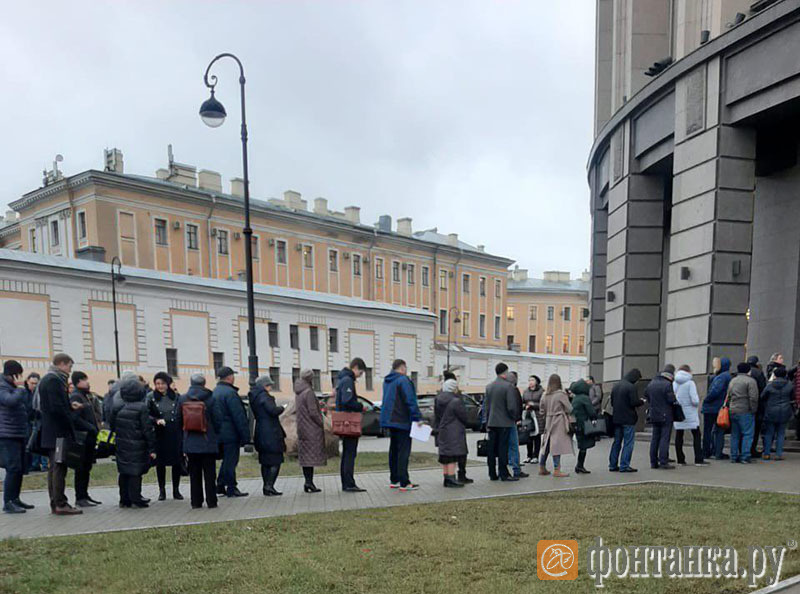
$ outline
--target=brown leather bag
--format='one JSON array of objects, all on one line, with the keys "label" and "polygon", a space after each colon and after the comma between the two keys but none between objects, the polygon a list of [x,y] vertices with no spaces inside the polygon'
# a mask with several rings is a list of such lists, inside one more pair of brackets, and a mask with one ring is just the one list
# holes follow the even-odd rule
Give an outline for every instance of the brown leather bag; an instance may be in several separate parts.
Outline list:
[{"label": "brown leather bag", "polygon": [[362,429],[361,425],[362,419],[362,414],[358,412],[331,411],[332,430],[333,434],[342,437],[360,437],[362,433]]}]

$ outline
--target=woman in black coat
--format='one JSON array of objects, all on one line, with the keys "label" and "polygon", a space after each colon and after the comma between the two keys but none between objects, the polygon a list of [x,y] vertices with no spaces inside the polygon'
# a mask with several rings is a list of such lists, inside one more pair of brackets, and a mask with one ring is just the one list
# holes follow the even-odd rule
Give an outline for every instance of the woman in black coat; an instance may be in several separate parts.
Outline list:
[{"label": "woman in black coat", "polygon": [[250,404],[256,422],[254,434],[254,445],[259,455],[259,460],[263,481],[263,495],[268,496],[282,496],[274,487],[283,459],[283,453],[285,449],[285,434],[278,417],[284,412],[285,407],[277,405],[274,396],[270,395],[269,388],[275,384],[269,376],[262,376],[257,380],[253,389],[250,394]]},{"label": "woman in black coat", "polygon": [[443,384],[443,390],[435,397],[434,410],[435,417],[434,424],[437,432],[436,443],[439,453],[439,462],[442,466],[444,476],[443,485],[447,488],[457,488],[464,487],[464,483],[456,480],[456,468],[459,461],[467,455],[466,427],[467,415],[463,401],[457,393],[457,380],[448,378]]},{"label": "woman in black coat", "polygon": [[156,451],[157,457],[156,470],[159,489],[159,501],[166,500],[166,468],[170,466],[174,500],[184,500],[180,490],[180,482],[183,471],[182,430],[178,423],[178,396],[171,387],[173,380],[166,372],[159,372],[154,377],[154,389],[150,396],[152,409],[158,409],[158,414],[156,424]]},{"label": "woman in black coat", "polygon": [[119,474],[120,507],[148,507],[147,500],[143,499],[141,493],[142,476],[148,472],[152,460],[156,459],[156,441],[153,421],[150,417],[144,385],[136,378],[121,379],[120,397],[113,407],[110,422],[111,429],[116,435],[116,461]]}]

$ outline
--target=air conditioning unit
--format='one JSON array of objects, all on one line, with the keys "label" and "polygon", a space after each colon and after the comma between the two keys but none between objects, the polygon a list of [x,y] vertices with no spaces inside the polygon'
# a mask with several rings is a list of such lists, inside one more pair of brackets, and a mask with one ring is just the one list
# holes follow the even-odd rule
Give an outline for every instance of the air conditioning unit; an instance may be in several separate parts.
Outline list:
[{"label": "air conditioning unit", "polygon": [[275,243],[275,239],[271,238],[268,241],[268,246],[270,247],[274,247]]},{"label": "air conditioning unit", "polygon": [[454,273],[451,271],[448,272],[448,277],[451,278],[455,277],[454,276]]},{"label": "air conditioning unit", "polygon": [[241,233],[237,231],[235,232],[234,233],[234,240],[239,240],[241,237]]},{"label": "air conditioning unit", "polygon": [[217,230],[216,228],[212,228],[210,232],[210,234],[212,237],[216,237],[217,235]]},{"label": "air conditioning unit", "polygon": [[180,221],[174,221],[172,226],[174,230],[178,230],[181,228],[181,224]]},{"label": "air conditioning unit", "polygon": [[366,264],[367,263],[369,263],[369,259],[368,257],[364,257],[362,261]]},{"label": "air conditioning unit", "polygon": [[295,246],[295,250],[299,252],[303,250],[303,245],[299,243],[298,242]]},{"label": "air conditioning unit", "polygon": [[408,263],[402,263],[401,268],[404,270],[406,270],[408,265],[406,264]]},{"label": "air conditioning unit", "polygon": [[350,253],[348,252],[343,252],[343,257],[345,260],[349,260],[350,258]]}]

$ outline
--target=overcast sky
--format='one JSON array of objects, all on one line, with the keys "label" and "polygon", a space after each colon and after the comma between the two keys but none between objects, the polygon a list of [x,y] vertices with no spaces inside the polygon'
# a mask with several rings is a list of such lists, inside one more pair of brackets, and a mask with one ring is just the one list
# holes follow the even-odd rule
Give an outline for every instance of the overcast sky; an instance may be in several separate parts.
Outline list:
[{"label": "overcast sky", "polygon": [[594,0],[355,0],[204,2],[77,2],[64,2],[16,2],[4,7],[0,27],[0,111],[3,115],[0,188],[2,206],[41,185],[43,166],[49,168],[56,153],[64,155],[62,169],[68,176],[90,168],[101,169],[105,146],[123,150],[126,172],[147,175],[166,165],[168,143],[172,143],[177,161],[220,172],[225,180],[241,175],[237,73],[233,62],[217,64],[217,96],[226,106],[230,117],[222,128],[212,130],[202,124],[196,112],[207,95],[201,76],[215,54],[230,50],[242,59],[246,68],[251,188],[255,198],[279,197],[285,189],[296,189],[306,198],[327,197],[331,208],[361,205],[363,222],[372,224],[380,214],[412,217],[414,230],[434,227],[513,259],[536,275],[553,268],[578,273],[589,265],[589,216],[585,164],[592,137],[594,26]]}]

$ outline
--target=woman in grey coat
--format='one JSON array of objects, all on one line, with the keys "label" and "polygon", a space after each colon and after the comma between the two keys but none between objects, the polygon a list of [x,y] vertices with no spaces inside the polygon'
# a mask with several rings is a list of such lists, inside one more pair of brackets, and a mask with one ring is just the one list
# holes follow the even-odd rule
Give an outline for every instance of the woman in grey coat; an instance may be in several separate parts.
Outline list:
[{"label": "woman in grey coat", "polygon": [[313,479],[314,466],[326,466],[327,460],[324,445],[324,424],[321,410],[312,386],[313,376],[313,370],[306,369],[301,372],[300,378],[294,383],[297,431],[298,459],[305,478],[304,491],[308,493],[317,493],[322,491],[314,485]]},{"label": "woman in grey coat", "polygon": [[434,425],[437,432],[436,443],[439,453],[439,462],[443,468],[444,479],[443,484],[446,488],[461,488],[465,484],[456,480],[456,470],[459,460],[467,455],[466,427],[467,415],[463,401],[456,392],[458,382],[454,379],[447,379],[443,384],[443,389],[436,397],[434,407],[435,418]]}]

